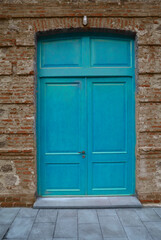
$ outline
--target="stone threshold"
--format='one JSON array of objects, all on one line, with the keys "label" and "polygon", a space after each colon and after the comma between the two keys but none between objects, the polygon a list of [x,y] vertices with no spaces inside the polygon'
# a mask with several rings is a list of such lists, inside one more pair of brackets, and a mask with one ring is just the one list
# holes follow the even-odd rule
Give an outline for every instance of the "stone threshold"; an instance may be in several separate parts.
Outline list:
[{"label": "stone threshold", "polygon": [[63,209],[67,208],[74,209],[79,209],[84,208],[82,209],[103,208],[140,208],[143,206],[142,205],[136,196],[124,196],[112,197],[114,196],[108,197],[91,197],[87,196],[89,197],[55,197],[47,198],[39,197],[35,202],[33,208],[40,209],[38,208],[51,209]]}]

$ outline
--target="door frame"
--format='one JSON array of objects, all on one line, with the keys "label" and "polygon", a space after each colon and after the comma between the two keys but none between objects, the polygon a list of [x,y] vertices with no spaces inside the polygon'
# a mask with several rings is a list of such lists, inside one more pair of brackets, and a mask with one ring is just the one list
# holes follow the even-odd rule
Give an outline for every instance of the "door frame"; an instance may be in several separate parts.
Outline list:
[{"label": "door frame", "polygon": [[[40,127],[40,84],[41,78],[46,77],[50,77],[52,73],[54,75],[51,77],[109,77],[113,77],[124,76],[132,78],[132,116],[133,122],[132,124],[133,128],[132,132],[133,132],[132,142],[133,148],[132,165],[131,163],[132,171],[132,184],[133,194],[111,194],[114,195],[135,195],[135,165],[136,159],[135,154],[136,136],[135,113],[135,92],[136,88],[135,79],[135,37],[116,33],[109,33],[102,32],[94,33],[88,32],[80,33],[78,32],[74,33],[62,33],[54,35],[46,36],[39,36],[37,43],[37,75],[36,98],[36,136],[37,154],[36,152],[37,158],[37,192],[38,196],[42,196],[43,197],[41,189],[41,184],[42,178],[41,180],[42,172],[41,164],[40,143],[41,130]],[[132,57],[131,68],[122,68],[116,67],[114,76],[113,74],[113,68],[110,67],[106,69],[101,69],[103,70],[98,69],[94,71],[89,69],[84,71],[80,71],[73,69],[73,72],[69,67],[62,75],[61,71],[57,71],[57,69],[51,69],[49,74],[45,71],[40,70],[40,61],[41,57],[40,50],[42,41],[49,41],[57,39],[62,39],[82,37],[88,37],[86,36],[102,37],[120,40],[124,39],[125,40],[130,40],[131,42],[130,48],[131,46]],[[57,194],[53,197],[59,197]],[[78,197],[77,196],[72,195],[72,197]],[[91,195],[83,195],[83,197]],[[88,46],[83,46],[86,47]]]}]

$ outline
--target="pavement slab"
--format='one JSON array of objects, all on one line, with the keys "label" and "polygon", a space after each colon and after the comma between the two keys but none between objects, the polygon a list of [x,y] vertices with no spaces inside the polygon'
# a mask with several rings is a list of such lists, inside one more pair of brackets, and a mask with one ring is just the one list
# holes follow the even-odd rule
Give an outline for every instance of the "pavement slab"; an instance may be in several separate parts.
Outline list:
[{"label": "pavement slab", "polygon": [[97,223],[98,225],[98,218],[96,210],[91,209],[89,210],[78,210],[78,221],[79,225],[81,223]]},{"label": "pavement slab", "polygon": [[53,238],[53,240],[77,240],[77,238]]},{"label": "pavement slab", "polygon": [[135,210],[137,214],[143,222],[145,221],[149,221],[153,222],[154,220],[154,222],[161,221],[161,219],[157,213],[151,208],[144,208],[140,209],[137,209]]},{"label": "pavement slab", "polygon": [[13,223],[12,223],[10,228],[6,236],[6,239],[14,238],[17,239],[27,239],[31,230],[32,226],[34,222],[34,218],[28,218],[16,217]]},{"label": "pavement slab", "polygon": [[115,215],[116,217],[117,214],[115,209],[97,209],[98,216],[111,216]]},{"label": "pavement slab", "polygon": [[27,208],[21,208],[17,216],[18,217],[36,217],[36,216],[38,212],[38,210],[37,209]]},{"label": "pavement slab", "polygon": [[117,216],[104,216],[99,218],[100,224],[102,231],[104,239],[105,238],[117,238],[126,237],[126,235],[122,226]]},{"label": "pavement slab", "polygon": [[103,239],[101,231],[99,224],[79,224],[78,228],[79,230],[79,240],[101,240]]},{"label": "pavement slab", "polygon": [[0,208],[0,224],[11,224],[14,219],[18,213],[20,209],[21,208]]},{"label": "pavement slab", "polygon": [[78,211],[73,209],[62,209],[64,210],[59,210],[58,213],[58,220],[61,219],[71,217],[77,217]]},{"label": "pavement slab", "polygon": [[56,226],[52,223],[34,223],[34,224],[30,233],[28,240],[51,240],[53,239],[53,235],[55,227]]},{"label": "pavement slab", "polygon": [[154,208],[154,210],[160,217],[161,219],[161,208]]},{"label": "pavement slab", "polygon": [[129,240],[126,238],[104,238],[104,240]]},{"label": "pavement slab", "polygon": [[10,225],[4,224],[3,226],[1,223],[0,228],[0,240],[3,239],[3,238],[7,231]]},{"label": "pavement slab", "polygon": [[89,209],[43,209],[21,208],[0,208],[0,240],[72,240],[161,240],[161,207],[128,208],[124,208]]},{"label": "pavement slab", "polygon": [[77,240],[77,238],[53,238],[53,240]]},{"label": "pavement slab", "polygon": [[144,223],[146,227],[148,230],[148,231],[152,237],[153,239],[154,240],[161,240],[161,222],[146,222]]},{"label": "pavement slab", "polygon": [[121,222],[122,222],[123,226],[139,226],[143,225],[140,219],[134,210],[130,209],[121,209],[117,210],[117,213],[119,217]]},{"label": "pavement slab", "polygon": [[54,223],[56,222],[57,214],[57,210],[49,209],[40,209],[38,213],[35,221],[38,222],[42,222],[47,223],[47,222],[51,223],[50,222]]},{"label": "pavement slab", "polygon": [[56,227],[54,237],[61,238],[76,238],[77,236],[77,217],[65,217],[67,218],[59,219],[58,219],[56,223]]},{"label": "pavement slab", "polygon": [[141,226],[137,227],[125,227],[125,230],[129,240],[153,240],[150,235],[146,228],[144,226]]}]

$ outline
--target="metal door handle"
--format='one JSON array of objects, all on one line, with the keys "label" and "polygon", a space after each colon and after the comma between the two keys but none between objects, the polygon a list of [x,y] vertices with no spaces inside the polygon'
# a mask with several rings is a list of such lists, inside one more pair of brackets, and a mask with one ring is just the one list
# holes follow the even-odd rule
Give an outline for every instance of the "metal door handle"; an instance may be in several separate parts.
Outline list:
[{"label": "metal door handle", "polygon": [[84,154],[85,154],[85,151],[81,151],[83,152],[79,152],[77,153]]}]

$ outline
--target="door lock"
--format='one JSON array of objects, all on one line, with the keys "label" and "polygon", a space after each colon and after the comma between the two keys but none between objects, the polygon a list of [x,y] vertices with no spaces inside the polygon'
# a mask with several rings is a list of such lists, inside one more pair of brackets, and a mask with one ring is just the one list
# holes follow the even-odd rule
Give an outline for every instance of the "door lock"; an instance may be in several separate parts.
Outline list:
[{"label": "door lock", "polygon": [[79,152],[77,153],[84,154],[85,154],[85,151],[81,151],[83,152]]}]

